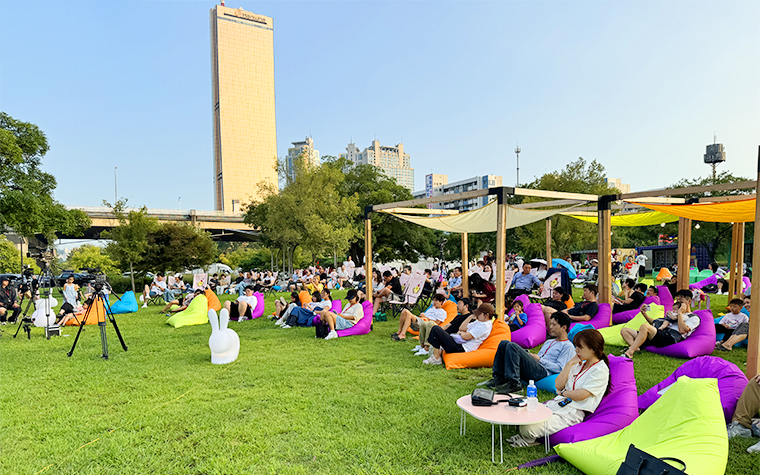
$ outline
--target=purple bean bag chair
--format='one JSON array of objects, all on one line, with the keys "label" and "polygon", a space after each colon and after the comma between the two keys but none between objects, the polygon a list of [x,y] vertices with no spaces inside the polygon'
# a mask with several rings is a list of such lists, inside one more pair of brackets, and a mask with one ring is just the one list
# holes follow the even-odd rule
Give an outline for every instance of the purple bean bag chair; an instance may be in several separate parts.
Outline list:
[{"label": "purple bean bag chair", "polygon": [[[612,315],[613,323],[615,325],[619,324],[626,323],[635,317],[639,313],[639,309],[634,309],[630,310],[624,311]],[[644,300],[643,304],[652,304],[661,305],[660,300],[658,296],[647,296]]]},{"label": "purple bean bag chair", "polygon": [[577,324],[585,324],[592,325],[596,329],[608,327],[610,326],[610,319],[612,310],[610,304],[598,303],[599,309],[597,314],[588,321],[581,321],[571,324],[570,330]]},{"label": "purple bean bag chair", "polygon": [[745,375],[735,364],[718,357],[702,356],[686,362],[667,378],[638,397],[638,409],[645,410],[651,406],[661,396],[658,392],[676,382],[679,377],[686,376],[693,378],[717,378],[719,392],[726,423],[731,421],[738,401],[748,381]]},{"label": "purple bean bag chair", "polygon": [[265,305],[264,298],[263,294],[259,292],[255,292],[254,295],[257,299],[257,303],[256,307],[252,312],[251,319],[255,319],[263,316],[265,309]]},{"label": "purple bean bag chair", "polygon": [[687,359],[708,355],[714,351],[716,339],[716,333],[714,323],[714,319],[710,310],[699,310],[692,312],[700,317],[700,324],[688,338],[673,345],[660,348],[652,347],[643,348],[648,351],[665,356]]},{"label": "purple bean bag chair", "polygon": [[545,342],[547,332],[545,318],[540,304],[535,303],[530,303],[523,308],[528,318],[528,320],[525,326],[511,333],[511,340],[526,349],[532,348]]},{"label": "purple bean bag chair", "polygon": [[697,289],[701,289],[706,286],[713,284],[717,284],[718,280],[718,274],[713,274],[713,275],[697,282],[689,285],[689,290]]},{"label": "purple bean bag chair", "polygon": [[576,425],[564,429],[550,436],[550,444],[555,445],[562,443],[572,443],[591,439],[613,433],[626,427],[634,421],[638,416],[637,388],[634,373],[633,362],[625,358],[609,355],[611,387],[609,394],[604,397],[595,412],[587,415],[584,421]]},{"label": "purple bean bag chair", "polygon": [[748,276],[743,276],[742,280],[745,286],[744,290],[745,294],[750,290],[752,285],[751,281]]},{"label": "purple bean bag chair", "polygon": [[664,308],[665,312],[672,311],[672,307],[673,305],[674,299],[667,286],[657,286],[659,299]]},{"label": "purple bean bag chair", "polygon": [[332,300],[331,311],[334,313],[338,313],[342,312],[342,305],[341,300],[337,299],[339,300]]},{"label": "purple bean bag chair", "polygon": [[339,337],[368,334],[372,330],[373,312],[373,303],[370,301],[365,301],[361,304],[364,310],[364,317],[357,323],[350,328],[343,330],[338,330],[337,333]]}]

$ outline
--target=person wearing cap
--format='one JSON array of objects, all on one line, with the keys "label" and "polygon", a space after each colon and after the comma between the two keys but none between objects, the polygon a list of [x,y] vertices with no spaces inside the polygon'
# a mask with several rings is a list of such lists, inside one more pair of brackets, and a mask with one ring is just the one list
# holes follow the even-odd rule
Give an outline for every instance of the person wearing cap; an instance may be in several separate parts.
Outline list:
[{"label": "person wearing cap", "polygon": [[539,380],[553,374],[558,374],[575,355],[575,348],[568,338],[568,331],[572,322],[569,316],[562,312],[554,312],[549,320],[548,333],[555,338],[546,341],[537,354],[531,353],[515,343],[507,340],[500,342],[494,360],[492,371],[492,379],[480,384],[488,387],[499,393],[506,394],[518,392],[522,389],[521,381]]},{"label": "person wearing cap", "polygon": [[[15,323],[18,315],[21,309],[18,303],[16,302],[17,298],[16,291],[10,285],[10,281],[7,276],[3,276],[0,280],[0,325],[4,325],[8,322]],[[14,313],[7,319],[7,313],[12,310]]]},{"label": "person wearing cap", "polygon": [[467,324],[466,329],[450,334],[440,326],[433,327],[428,337],[428,344],[433,347],[433,355],[422,362],[425,364],[431,364],[438,365],[442,364],[442,359],[441,354],[443,350],[449,353],[454,353],[471,352],[477,350],[486,338],[490,335],[493,323],[492,318],[495,313],[494,307],[491,304],[485,303],[480,305],[474,313],[476,319]]}]

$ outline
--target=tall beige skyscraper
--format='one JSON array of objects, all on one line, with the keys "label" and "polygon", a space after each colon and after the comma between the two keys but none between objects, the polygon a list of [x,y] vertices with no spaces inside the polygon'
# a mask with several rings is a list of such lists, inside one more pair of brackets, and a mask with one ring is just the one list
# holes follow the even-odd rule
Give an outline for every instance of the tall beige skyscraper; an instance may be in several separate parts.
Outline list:
[{"label": "tall beige skyscraper", "polygon": [[210,11],[212,75],[215,209],[230,212],[240,211],[242,205],[259,198],[258,183],[265,181],[277,187],[278,179],[275,167],[277,158],[274,79],[273,18],[219,5]]}]

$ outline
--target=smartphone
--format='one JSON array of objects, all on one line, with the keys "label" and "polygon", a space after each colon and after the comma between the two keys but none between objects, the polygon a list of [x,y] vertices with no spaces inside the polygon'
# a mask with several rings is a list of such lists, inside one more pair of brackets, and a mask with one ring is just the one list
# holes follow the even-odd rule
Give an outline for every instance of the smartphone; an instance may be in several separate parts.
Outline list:
[{"label": "smartphone", "polygon": [[566,405],[573,401],[569,398],[566,398],[564,399],[557,404],[561,407],[567,406]]}]

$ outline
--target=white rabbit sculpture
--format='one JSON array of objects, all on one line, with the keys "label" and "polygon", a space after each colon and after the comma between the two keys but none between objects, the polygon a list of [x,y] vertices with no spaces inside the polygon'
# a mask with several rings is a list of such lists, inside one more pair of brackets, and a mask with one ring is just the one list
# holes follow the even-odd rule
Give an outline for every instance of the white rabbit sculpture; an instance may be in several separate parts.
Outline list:
[{"label": "white rabbit sculpture", "polygon": [[[53,308],[58,305],[58,300],[51,296],[46,299],[37,299],[35,302],[35,310],[31,316],[34,326],[39,327],[45,327],[49,325],[53,325],[55,323],[56,315]],[[48,308],[49,310],[49,316],[48,313]]]},{"label": "white rabbit sculpture", "polygon": [[209,345],[211,352],[211,360],[212,364],[227,364],[236,360],[239,354],[240,346],[240,342],[239,337],[234,330],[227,328],[229,320],[229,311],[224,308],[220,311],[218,321],[216,311],[209,308],[208,316],[212,329],[212,333],[209,339]]}]

